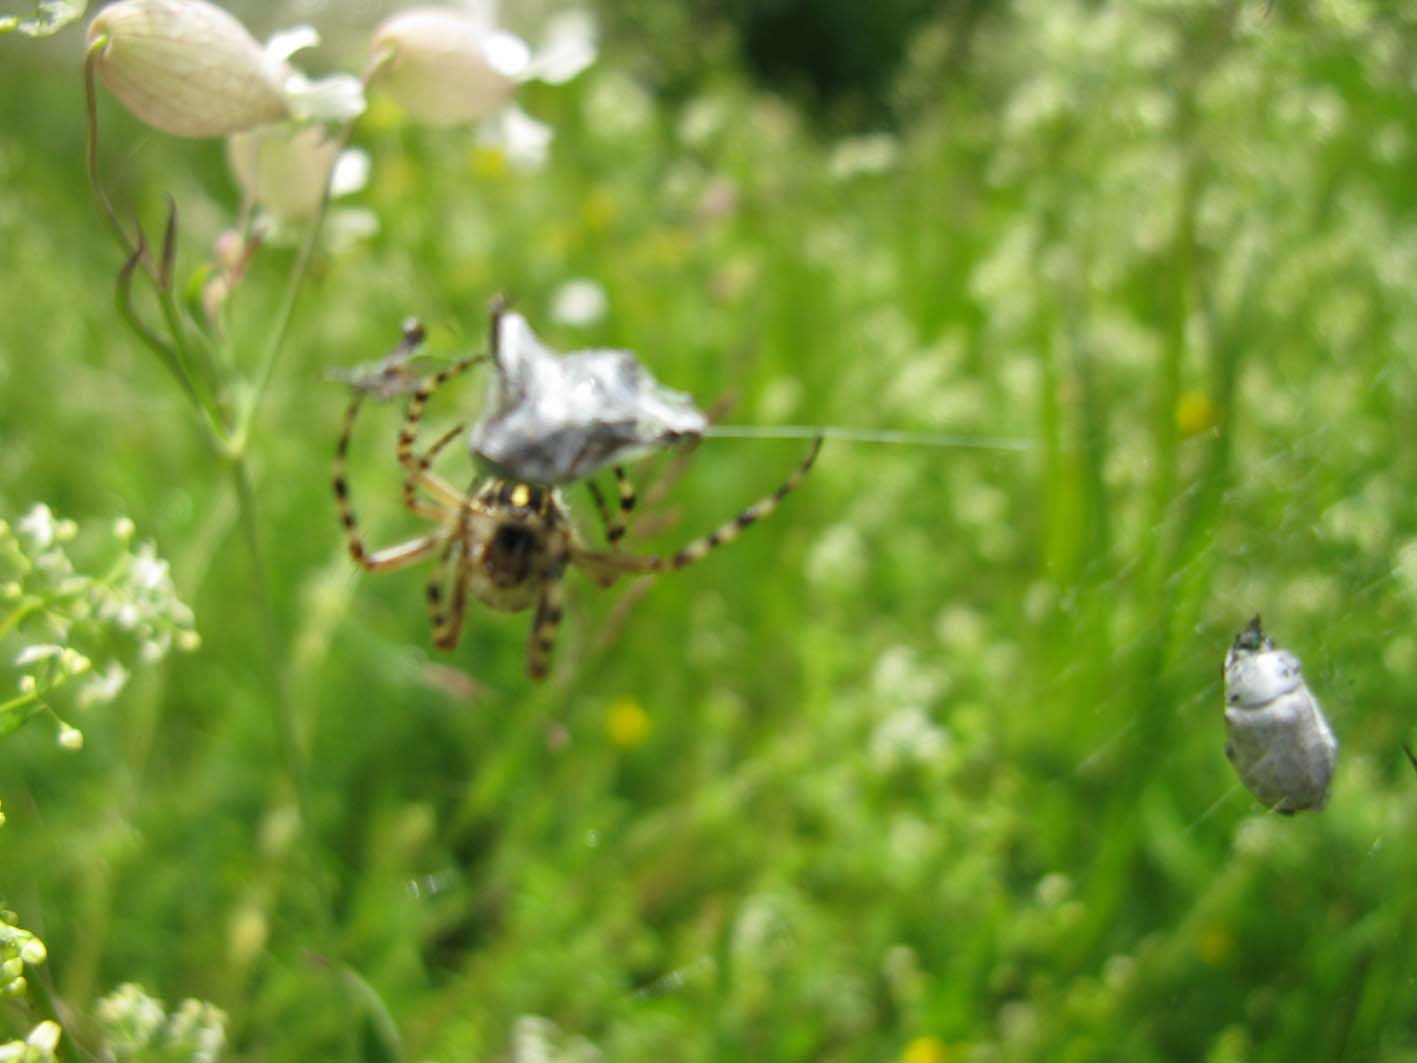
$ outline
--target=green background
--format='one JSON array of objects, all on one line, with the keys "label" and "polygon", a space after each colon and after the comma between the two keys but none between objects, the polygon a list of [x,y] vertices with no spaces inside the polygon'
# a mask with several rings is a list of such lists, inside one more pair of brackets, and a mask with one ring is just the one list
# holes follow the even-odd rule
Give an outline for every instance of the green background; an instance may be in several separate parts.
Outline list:
[{"label": "green background", "polygon": [[[50,947],[29,1004],[0,1006],[0,1035],[61,1017],[64,1058],[86,1058],[93,1000],[128,979],[171,1001],[198,995],[228,1011],[231,1059],[526,1060],[533,1031],[561,1058],[617,1061],[1417,1060],[1417,781],[1402,752],[1417,706],[1417,217],[1417,19],[1407,5],[1338,0],[1248,3],[1019,1],[982,11],[962,4],[912,22],[886,75],[811,106],[792,74],[752,75],[731,20],[670,5],[615,5],[596,65],[566,87],[530,86],[520,102],[557,134],[546,170],[522,175],[465,129],[420,129],[378,97],[353,137],[374,159],[370,186],[353,201],[379,216],[377,236],[318,259],[250,452],[276,620],[265,622],[226,474],[170,380],[118,321],[111,294],[121,260],[86,183],[80,31],[43,43],[0,39],[0,509],[12,522],[37,500],[95,530],[126,513],[171,562],[205,645],[140,674],[116,703],[73,718],[87,744],[66,754],[42,718],[0,742],[0,896]],[[553,347],[625,346],[705,406],[731,394],[733,424],[823,424],[1015,438],[1020,451],[833,443],[777,516],[691,570],[609,593],[576,576],[551,680],[523,677],[527,618],[470,609],[461,647],[445,657],[430,646],[420,570],[360,577],[346,555],[328,484],[345,395],[326,372],[386,354],[407,314],[424,319],[440,357],[476,349],[494,293],[508,292]],[[1220,665],[1233,634],[1255,613],[1300,658],[1342,744],[1330,808],[1291,819],[1264,813],[1225,762]],[[239,203],[220,146],[151,132],[101,96],[101,156],[114,201],[158,229],[166,195],[179,204],[183,276],[203,263]],[[710,440],[642,521],[632,549],[673,549],[772,488],[802,454],[799,442]],[[393,409],[363,423],[351,470],[361,515],[380,544],[421,530],[398,506]],[[237,361],[253,366],[294,254],[269,246],[256,259],[230,314]],[[302,832],[267,677],[282,672],[305,757],[312,832]],[[610,312],[586,328],[550,319],[555,289],[579,276],[604,286]],[[321,61],[357,70],[367,25],[346,14]],[[468,379],[429,415],[443,425],[478,408],[485,382]],[[881,130],[887,165],[861,172],[861,132]],[[644,712],[644,735],[615,730],[630,703]],[[265,10],[250,15],[259,36],[283,22]]]}]

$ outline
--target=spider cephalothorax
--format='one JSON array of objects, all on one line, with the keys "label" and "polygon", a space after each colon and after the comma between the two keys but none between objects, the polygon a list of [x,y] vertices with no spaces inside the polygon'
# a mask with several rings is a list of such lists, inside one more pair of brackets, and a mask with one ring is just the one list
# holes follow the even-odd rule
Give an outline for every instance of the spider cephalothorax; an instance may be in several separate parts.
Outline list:
[{"label": "spider cephalothorax", "polygon": [[[434,564],[426,592],[435,643],[446,650],[457,646],[469,597],[499,611],[535,610],[528,652],[528,672],[534,679],[545,676],[562,615],[562,580],[567,567],[579,567],[604,587],[626,574],[676,570],[691,565],[771,513],[808,472],[822,443],[818,437],[801,463],[779,488],[707,535],[668,555],[636,555],[619,548],[637,497],[622,468],[613,468],[618,490],[618,510],[613,514],[593,480],[585,480],[606,533],[606,549],[588,547],[576,527],[560,488],[493,476],[480,479],[462,492],[432,470],[435,458],[468,427],[458,424],[421,452],[416,447],[420,419],[431,395],[455,377],[488,359],[485,355],[464,359],[422,379],[405,369],[407,357],[421,339],[421,330],[410,329],[400,350],[371,375],[359,376],[335,451],[334,490],[352,558],[369,571],[396,570],[430,558]],[[395,451],[404,476],[403,499],[406,508],[434,523],[434,529],[422,536],[372,552],[363,543],[349,497],[347,455],[355,421],[365,398],[371,393],[384,397],[405,392],[411,393]],[[494,315],[494,354],[498,331]]]}]

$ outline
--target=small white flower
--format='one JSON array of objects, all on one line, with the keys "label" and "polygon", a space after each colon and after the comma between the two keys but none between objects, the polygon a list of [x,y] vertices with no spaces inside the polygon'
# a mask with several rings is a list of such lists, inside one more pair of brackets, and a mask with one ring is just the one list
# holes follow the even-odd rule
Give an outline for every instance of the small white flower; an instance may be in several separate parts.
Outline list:
[{"label": "small white flower", "polygon": [[155,549],[151,543],[145,543],[133,557],[130,574],[133,584],[141,590],[154,591],[161,589],[168,580],[168,562],[156,556]]},{"label": "small white flower", "polygon": [[57,740],[60,747],[69,752],[77,752],[83,749],[84,737],[81,731],[65,723],[60,729]]},{"label": "small white flower", "polygon": [[66,647],[60,655],[60,666],[67,675],[82,675],[91,669],[91,662],[89,658],[70,647]]},{"label": "small white flower", "polygon": [[26,1040],[27,1046],[51,1057],[56,1049],[62,1033],[61,1027],[54,1021],[46,1020],[38,1025],[29,1035]]},{"label": "small white flower", "polygon": [[58,657],[65,652],[65,647],[53,644],[33,644],[23,648],[15,659],[15,666],[23,668],[41,660]]},{"label": "small white flower", "polygon": [[831,153],[829,167],[831,175],[839,180],[864,175],[878,175],[889,171],[897,164],[900,154],[900,141],[892,133],[878,132],[847,138],[838,142]]},{"label": "small white flower", "polygon": [[129,678],[129,673],[118,661],[112,661],[103,672],[96,674],[87,681],[78,697],[79,708],[87,708],[96,704],[105,704],[114,700],[125,686]]},{"label": "small white flower", "polygon": [[349,74],[337,74],[312,81],[289,63],[290,57],[298,51],[319,45],[320,41],[317,31],[311,26],[303,25],[273,34],[264,47],[266,58],[279,73],[282,91],[292,118],[299,122],[317,122],[340,123],[356,118],[366,109],[361,79]]},{"label": "small white flower", "polygon": [[130,541],[136,530],[134,522],[129,518],[125,516],[119,518],[114,522],[113,529],[113,534],[116,539],[123,543]]},{"label": "small white flower", "polygon": [[509,163],[522,170],[534,170],[545,164],[553,135],[549,126],[536,120],[514,104],[504,108],[480,124],[479,138],[482,143],[502,149]]},{"label": "small white flower", "polygon": [[45,549],[53,543],[55,536],[55,520],[52,512],[46,504],[38,503],[17,523],[16,530],[30,541],[30,545],[36,549]]},{"label": "small white flower", "polygon": [[582,327],[594,324],[603,318],[608,308],[608,299],[604,288],[597,282],[588,278],[576,278],[562,284],[552,296],[551,318],[559,324]]}]

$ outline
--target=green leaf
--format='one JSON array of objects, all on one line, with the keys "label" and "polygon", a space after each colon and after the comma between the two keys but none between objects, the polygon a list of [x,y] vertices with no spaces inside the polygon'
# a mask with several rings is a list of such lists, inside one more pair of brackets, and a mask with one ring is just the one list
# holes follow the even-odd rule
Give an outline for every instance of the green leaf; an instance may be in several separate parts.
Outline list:
[{"label": "green leaf", "polygon": [[83,16],[88,0],[36,0],[33,17],[6,16],[0,17],[0,34],[15,32],[34,38],[49,37]]}]

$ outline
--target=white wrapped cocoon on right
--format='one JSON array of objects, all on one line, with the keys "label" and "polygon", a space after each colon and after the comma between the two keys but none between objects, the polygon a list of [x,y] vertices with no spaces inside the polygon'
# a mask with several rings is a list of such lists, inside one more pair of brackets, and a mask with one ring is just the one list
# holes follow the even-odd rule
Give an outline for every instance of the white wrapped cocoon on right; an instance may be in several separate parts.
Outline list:
[{"label": "white wrapped cocoon on right", "polygon": [[1306,809],[1322,809],[1327,802],[1338,744],[1315,698],[1304,679],[1297,656],[1278,647],[1262,632],[1258,615],[1236,637],[1224,663],[1226,699],[1225,718],[1228,738],[1225,751],[1245,785],[1259,801],[1276,811],[1287,814]]}]

